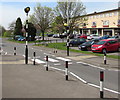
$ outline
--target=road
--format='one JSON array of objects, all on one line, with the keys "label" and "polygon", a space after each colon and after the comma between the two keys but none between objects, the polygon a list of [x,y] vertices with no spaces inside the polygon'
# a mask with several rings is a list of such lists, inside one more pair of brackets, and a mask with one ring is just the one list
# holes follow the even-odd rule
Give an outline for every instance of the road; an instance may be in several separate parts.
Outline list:
[{"label": "road", "polygon": [[[35,51],[37,55],[37,63],[42,64],[43,64],[44,67],[46,65],[45,56],[48,55],[49,57],[49,66],[59,69],[64,70],[65,68],[65,61],[69,61],[69,71],[73,73],[84,80],[83,82],[85,81],[90,84],[93,84],[95,86],[99,86],[99,76],[100,70],[104,70],[105,74],[105,80],[104,84],[105,88],[110,90],[111,92],[111,90],[118,91],[118,72],[120,71],[118,71],[103,69],[92,67],[91,66],[86,64],[82,64],[81,62],[74,60],[69,59],[61,56],[57,56],[52,54],[52,50],[46,49],[41,49],[41,47],[37,48],[33,47],[32,44],[29,44],[28,48],[29,52],[29,59],[31,59],[32,61],[33,56],[33,52]],[[9,42],[4,39],[2,40],[4,41],[2,41],[4,45],[2,47],[3,52],[6,54],[13,54],[13,48],[16,47],[17,49],[17,54],[20,55],[24,55],[25,48],[25,44],[21,44]]]}]

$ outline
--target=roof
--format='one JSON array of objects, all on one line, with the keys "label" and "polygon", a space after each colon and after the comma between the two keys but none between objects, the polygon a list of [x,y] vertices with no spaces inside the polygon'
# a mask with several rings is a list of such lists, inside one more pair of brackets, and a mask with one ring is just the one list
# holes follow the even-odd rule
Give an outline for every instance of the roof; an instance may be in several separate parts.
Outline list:
[{"label": "roof", "polygon": [[[80,16],[77,16],[80,17],[88,16],[92,15],[104,13],[116,11],[120,11],[120,7],[116,9],[109,10],[98,12],[96,12],[84,15]],[[77,18],[78,17],[76,17],[76,18]]]}]

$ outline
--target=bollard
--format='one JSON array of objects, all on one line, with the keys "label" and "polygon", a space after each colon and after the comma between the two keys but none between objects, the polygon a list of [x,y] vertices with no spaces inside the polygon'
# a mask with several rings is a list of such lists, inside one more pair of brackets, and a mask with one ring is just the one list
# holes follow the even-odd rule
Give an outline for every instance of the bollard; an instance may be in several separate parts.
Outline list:
[{"label": "bollard", "polygon": [[0,46],[0,54],[1,56],[2,52],[1,50],[2,50]]},{"label": "bollard", "polygon": [[106,58],[106,52],[104,52],[104,64],[106,64],[107,63]]},{"label": "bollard", "polygon": [[65,77],[67,81],[68,79],[68,61],[66,61],[66,65],[65,72]]},{"label": "bollard", "polygon": [[2,50],[0,46],[0,56],[2,54]]},{"label": "bollard", "polygon": [[100,71],[100,98],[103,98],[104,94],[103,90],[103,86],[104,76],[104,72],[102,71]]},{"label": "bollard", "polygon": [[57,39],[56,42],[57,44]]},{"label": "bollard", "polygon": [[46,56],[46,71],[48,71],[48,56]]},{"label": "bollard", "polygon": [[16,55],[16,47],[14,47],[14,55]]},{"label": "bollard", "polygon": [[35,65],[35,59],[36,53],[34,51],[33,56],[34,61],[33,59],[33,65]]}]

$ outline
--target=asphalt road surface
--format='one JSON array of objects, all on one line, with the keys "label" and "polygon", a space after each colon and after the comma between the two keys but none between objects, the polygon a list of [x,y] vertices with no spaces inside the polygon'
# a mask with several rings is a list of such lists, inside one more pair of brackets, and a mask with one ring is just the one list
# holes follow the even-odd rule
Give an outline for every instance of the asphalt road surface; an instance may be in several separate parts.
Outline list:
[{"label": "asphalt road surface", "polygon": [[[104,87],[109,90],[112,91],[118,91],[118,73],[119,71],[110,70],[98,68],[92,67],[86,64],[84,64],[75,60],[73,60],[59,56],[53,55],[49,49],[41,49],[41,47],[37,48],[35,48],[30,44],[28,45],[29,55],[29,59],[33,60],[33,54],[34,50],[36,52],[36,56],[37,56],[36,62],[40,64],[43,64],[44,67],[46,65],[45,56],[48,55],[49,57],[49,63],[48,61],[49,66],[63,70],[65,69],[65,61],[69,61],[69,71],[73,73],[87,82],[87,83],[94,84],[95,87],[99,86],[99,81],[100,83],[99,78],[100,70],[104,70],[105,74],[105,78]],[[3,38],[2,44],[3,42],[2,51],[3,49],[3,53],[8,54],[13,54],[14,52],[13,48],[16,47],[17,47],[17,54],[20,55],[24,55],[25,53],[25,44],[22,44],[9,42],[4,39]]]}]

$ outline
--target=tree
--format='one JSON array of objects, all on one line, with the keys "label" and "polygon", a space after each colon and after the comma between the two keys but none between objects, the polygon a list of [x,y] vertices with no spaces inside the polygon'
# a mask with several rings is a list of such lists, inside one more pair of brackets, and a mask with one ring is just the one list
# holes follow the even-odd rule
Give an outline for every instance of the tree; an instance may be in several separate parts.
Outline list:
[{"label": "tree", "polygon": [[[32,37],[29,39],[33,41],[35,40],[36,33],[36,29],[35,26],[31,23],[28,23],[28,28],[27,33],[28,31],[28,37]],[[24,27],[25,31],[26,29],[26,24]]]},{"label": "tree", "polygon": [[57,16],[51,26],[52,27],[52,31],[60,33],[63,33],[64,29],[64,28],[63,24],[64,26],[63,19],[63,18],[59,16]]},{"label": "tree", "polygon": [[0,36],[4,36],[5,31],[6,31],[4,27],[0,25]]},{"label": "tree", "polygon": [[57,2],[57,5],[55,9],[55,12],[57,16],[60,16],[64,19],[64,23],[67,23],[67,18],[69,18],[69,26],[68,24],[70,31],[72,31],[75,26],[75,24],[77,17],[85,14],[86,13],[85,10],[86,9],[82,2],[78,1],[79,0],[74,0],[74,2],[69,2],[70,1],[68,0],[68,2],[61,2]]},{"label": "tree", "polygon": [[20,17],[18,18],[17,19],[15,24],[14,35],[21,35],[22,36],[23,35],[22,30],[22,23]]},{"label": "tree", "polygon": [[15,28],[16,22],[14,21],[10,23],[8,29],[9,27],[9,31],[10,30],[13,32]]},{"label": "tree", "polygon": [[44,40],[44,35],[45,31],[49,28],[54,18],[54,14],[52,9],[48,7],[44,6],[43,8],[40,4],[36,4],[38,5],[34,8],[34,14],[30,16],[32,17],[30,18],[31,20],[34,24],[38,24],[40,27],[42,34],[42,40]]}]

